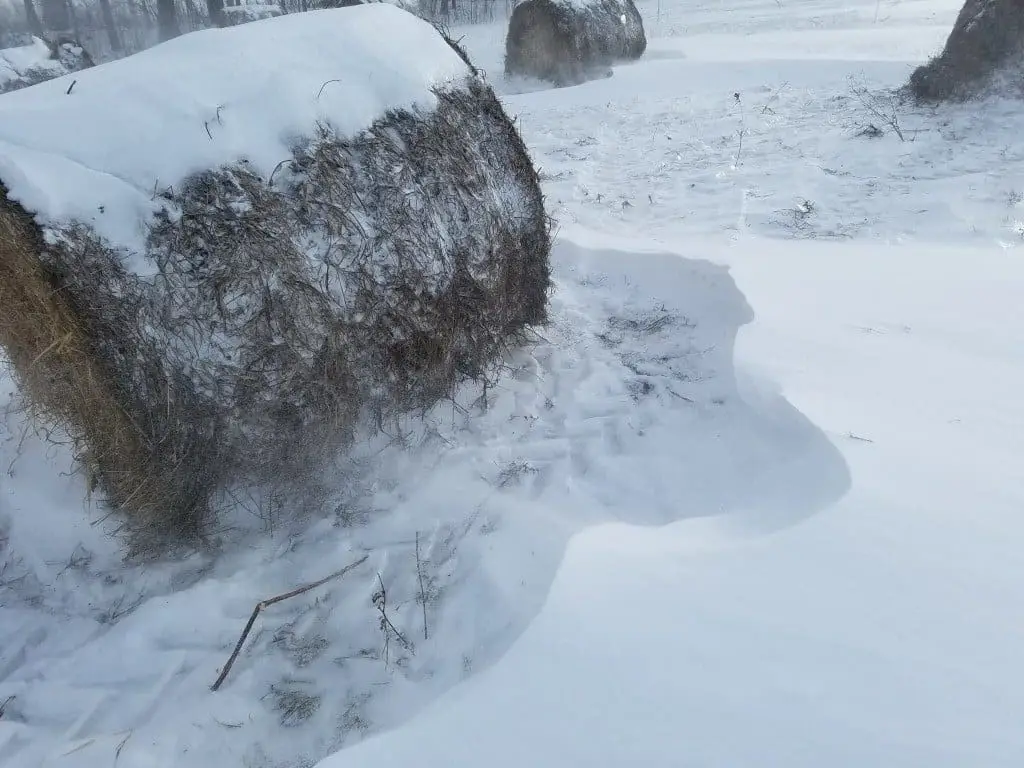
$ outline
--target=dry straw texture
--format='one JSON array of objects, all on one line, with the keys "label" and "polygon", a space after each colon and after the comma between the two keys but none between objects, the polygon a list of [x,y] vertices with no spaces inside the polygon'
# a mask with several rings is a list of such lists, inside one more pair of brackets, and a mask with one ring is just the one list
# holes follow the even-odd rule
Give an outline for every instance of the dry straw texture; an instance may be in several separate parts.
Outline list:
[{"label": "dry straw texture", "polygon": [[25,396],[38,411],[61,422],[75,439],[83,464],[124,519],[134,542],[147,548],[200,538],[211,527],[225,492],[236,486],[302,494],[325,464],[350,442],[358,426],[429,407],[465,379],[481,379],[528,327],[546,321],[550,236],[537,175],[518,133],[488,86],[475,76],[459,87],[438,93],[439,105],[432,113],[392,112],[354,140],[338,136],[323,125],[266,179],[239,163],[196,174],[177,188],[161,191],[166,211],[152,222],[145,256],[159,267],[155,278],[141,278],[125,268],[127,258],[82,224],[65,227],[57,245],[45,245],[29,214],[0,194],[0,334]]},{"label": "dry straw texture", "polygon": [[510,19],[506,42],[505,70],[507,75],[520,75],[538,78],[563,87],[606,75],[611,65],[617,61],[637,59],[645,52],[647,43],[641,16],[632,0],[526,0],[516,7]]},{"label": "dry straw texture", "polygon": [[1022,71],[1024,64],[1024,0],[967,0],[956,21],[942,53],[912,73],[909,85],[910,94],[919,102],[960,101],[980,95],[994,87],[1000,90],[1011,89],[1017,95],[1024,93]]}]

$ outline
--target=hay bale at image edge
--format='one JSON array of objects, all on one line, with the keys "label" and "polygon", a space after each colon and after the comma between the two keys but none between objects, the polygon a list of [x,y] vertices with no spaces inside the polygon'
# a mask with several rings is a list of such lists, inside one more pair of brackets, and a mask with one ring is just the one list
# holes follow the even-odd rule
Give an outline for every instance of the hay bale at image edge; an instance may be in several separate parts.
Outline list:
[{"label": "hay bale at image edge", "polygon": [[1008,86],[1007,95],[1024,96],[1024,4],[1019,0],[966,0],[940,54],[914,71],[907,86],[908,93],[919,102],[961,101],[982,95],[993,87]]},{"label": "hay bale at image edge", "polygon": [[[297,493],[356,433],[355,421],[370,412],[379,420],[428,408],[465,379],[481,378],[527,327],[545,322],[549,272],[550,232],[537,175],[522,140],[491,89],[475,76],[462,87],[440,92],[434,113],[393,112],[351,141],[322,130],[301,146],[272,183],[237,165],[211,169],[187,179],[165,201],[181,214],[152,221],[146,256],[159,266],[160,280],[144,282],[124,269],[124,257],[79,223],[66,226],[53,246],[44,246],[39,228],[20,206],[7,199],[2,208],[0,335],[25,396],[38,411],[66,426],[79,448],[78,455],[113,507],[126,512],[125,526],[160,540],[199,537],[216,517],[219,492],[234,484],[280,487]],[[318,239],[332,248],[314,254],[306,248]],[[374,221],[375,234],[368,238],[359,220]]]}]

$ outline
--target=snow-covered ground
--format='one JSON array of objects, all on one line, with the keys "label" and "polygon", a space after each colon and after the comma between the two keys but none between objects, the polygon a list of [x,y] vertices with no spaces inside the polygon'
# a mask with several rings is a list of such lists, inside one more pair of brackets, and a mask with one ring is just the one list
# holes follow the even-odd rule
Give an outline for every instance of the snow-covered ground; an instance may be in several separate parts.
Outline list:
[{"label": "snow-covered ground", "polygon": [[8,49],[0,49],[0,93],[6,91],[12,82],[22,80],[27,72],[38,70],[59,74],[61,68],[59,62],[50,59],[50,48],[41,40],[35,37],[30,44]]},{"label": "snow-covered ground", "polygon": [[[460,29],[474,57],[491,73],[543,170],[551,211],[559,218],[551,328],[511,359],[498,387],[465,393],[401,435],[374,441],[342,469],[351,497],[335,518],[298,532],[273,526],[214,560],[125,568],[79,478],[62,475],[71,456],[27,430],[21,414],[8,413],[0,458],[0,766],[299,766],[342,768],[369,766],[823,766],[1021,766],[1024,762],[1023,558],[1024,336],[1024,147],[1016,131],[1024,106],[1000,103],[890,114],[884,94],[941,44],[960,6],[955,0],[751,0],[642,3],[651,45],[647,56],[607,79],[559,91],[500,81],[501,28]],[[337,582],[267,609],[221,691],[208,691],[256,602],[336,571],[365,554],[369,560]],[[384,584],[390,628],[372,600]],[[905,139],[870,109],[895,118]],[[883,136],[857,135],[873,123]]]},{"label": "snow-covered ground", "polygon": [[[808,496],[808,481],[828,472],[827,451],[805,457],[804,480],[781,479],[782,487],[729,509],[728,514],[652,528],[620,523],[594,527],[573,538],[542,612],[500,663],[456,690],[403,729],[339,753],[321,768],[418,765],[433,766],[749,766],[1019,766],[1024,758],[1024,670],[1019,602],[1024,594],[1020,515],[1024,484],[1017,464],[1024,451],[1024,409],[1014,404],[1024,370],[1020,328],[1024,267],[1001,251],[930,246],[881,247],[745,241],[728,249],[688,247],[728,259],[758,314],[736,349],[740,367],[757,381],[778,381],[784,395],[826,432],[849,466],[852,487],[833,505]],[[748,404],[765,412],[764,389],[748,383],[740,390]],[[643,269],[650,256],[619,254]]]}]

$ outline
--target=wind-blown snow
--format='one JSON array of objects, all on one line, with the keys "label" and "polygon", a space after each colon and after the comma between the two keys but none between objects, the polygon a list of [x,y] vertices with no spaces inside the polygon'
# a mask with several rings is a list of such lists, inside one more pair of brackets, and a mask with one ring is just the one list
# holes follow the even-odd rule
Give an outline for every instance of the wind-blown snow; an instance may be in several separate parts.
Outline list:
[{"label": "wind-blown snow", "polygon": [[[640,6],[652,44],[644,59],[586,86],[504,96],[541,170],[550,207],[562,225],[553,256],[552,324],[534,344],[511,355],[507,373],[487,395],[467,390],[387,445],[369,444],[351,475],[331,479],[353,489],[353,500],[334,521],[247,541],[220,559],[123,570],[77,478],[62,477],[70,456],[34,437],[12,412],[0,455],[0,604],[0,703],[14,695],[0,721],[0,765],[25,768],[133,768],[156,765],[273,767],[303,765],[337,748],[322,768],[635,768],[865,768],[1018,768],[1024,764],[1024,672],[1022,523],[1024,432],[1024,163],[1018,134],[1024,108],[1013,101],[898,113],[907,141],[886,124],[880,137],[856,135],[873,117],[850,86],[880,97],[943,44],[961,0],[643,1]],[[366,566],[326,590],[268,610],[222,691],[207,692],[255,601],[323,575],[370,551]],[[504,27],[462,29],[475,62],[499,73]],[[386,583],[390,616],[416,647],[409,654],[392,635],[387,663],[373,592]],[[416,544],[423,560],[430,640],[424,639]]]},{"label": "wind-blown snow", "polygon": [[[106,759],[128,735],[118,765],[172,764],[185,748],[191,765],[214,768],[229,756],[257,766],[315,760],[380,728],[397,725],[433,697],[495,661],[541,607],[568,538],[584,526],[612,520],[651,525],[745,508],[762,498],[788,505],[789,525],[840,494],[848,481],[842,461],[817,429],[771,392],[752,405],[738,394],[731,360],[735,334],[751,312],[723,267],[664,253],[630,254],[562,243],[553,254],[557,290],[545,339],[517,353],[483,407],[478,390],[461,392],[457,410],[440,405],[420,424],[410,423],[399,444],[370,443],[332,484],[352,487],[344,513],[301,530],[270,531],[212,563],[204,558],[153,568],[120,568],[102,529],[89,526],[103,511],[82,510],[74,480],[44,482],[69,468],[70,457],[33,436],[18,413],[10,414],[0,459],[5,495],[0,497],[0,562],[7,563],[0,607],[0,700],[14,697],[0,726],[0,759],[6,768],[29,768],[48,756],[55,766],[91,766]],[[370,562],[334,585],[267,611],[222,691],[208,691],[255,603],[342,567],[365,553]],[[413,647],[390,635],[387,647],[371,597],[384,583],[389,618]],[[47,620],[54,614],[66,616],[58,632]],[[423,595],[429,639],[424,637]]]},{"label": "wind-blown snow", "polygon": [[0,98],[0,177],[15,198],[45,226],[81,220],[115,245],[140,253],[157,192],[177,185],[190,174],[242,160],[266,177],[289,156],[295,140],[311,137],[319,121],[332,126],[340,136],[355,136],[391,109],[430,109],[437,103],[432,89],[458,83],[470,73],[466,65],[430,24],[388,3],[283,16],[229,28],[193,33],[135,55],[84,72],[68,76]]},{"label": "wind-blown snow", "polygon": [[58,74],[62,72],[62,67],[60,61],[50,58],[50,50],[46,43],[38,38],[33,38],[30,44],[22,46],[0,50],[0,93],[3,93],[10,82],[23,79],[26,75],[34,71]]},{"label": "wind-blown snow", "polygon": [[[1017,768],[1024,760],[1020,715],[1024,708],[1024,633],[1016,607],[1024,596],[1024,561],[1020,555],[1024,483],[1016,461],[1024,452],[1024,412],[1014,392],[1024,381],[1023,265],[1000,252],[924,246],[878,249],[741,239],[732,246],[705,242],[699,250],[729,263],[761,314],[739,342],[738,359],[757,375],[742,388],[746,400],[770,411],[762,377],[769,376],[840,446],[854,485],[835,505],[801,504],[807,482],[755,497],[715,518],[683,521],[655,529],[619,524],[594,527],[573,538],[542,612],[501,662],[447,695],[403,728],[340,752],[319,768],[530,767],[677,768],[681,766],[793,768],[919,768]],[[633,272],[647,270],[645,258],[633,257]]]}]

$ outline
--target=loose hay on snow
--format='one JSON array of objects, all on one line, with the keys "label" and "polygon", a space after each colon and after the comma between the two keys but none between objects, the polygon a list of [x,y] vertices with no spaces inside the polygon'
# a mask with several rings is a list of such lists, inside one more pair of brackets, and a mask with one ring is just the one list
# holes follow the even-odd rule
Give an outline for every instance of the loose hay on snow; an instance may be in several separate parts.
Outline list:
[{"label": "loose hay on snow", "polygon": [[237,486],[301,492],[306,482],[352,439],[359,424],[429,407],[464,379],[481,378],[528,326],[545,322],[549,274],[549,228],[536,173],[522,141],[489,86],[473,74],[462,85],[437,91],[438,105],[432,112],[392,111],[355,138],[340,137],[326,126],[293,146],[292,156],[266,179],[241,162],[197,173],[177,188],[162,190],[163,210],[150,225],[145,254],[158,266],[155,277],[141,277],[127,269],[128,257],[82,224],[68,226],[46,244],[30,215],[0,187],[0,342],[8,352],[23,392],[32,404],[68,427],[80,448],[80,457],[114,508],[128,512],[126,525],[144,545],[201,534],[215,518],[222,492]]},{"label": "loose hay on snow", "polygon": [[1006,85],[1014,86],[1018,95],[1024,93],[1024,14],[1024,3],[1020,0],[966,0],[942,53],[915,71],[910,78],[909,91],[918,102],[935,102],[947,100],[964,100],[980,94],[989,86],[1001,79],[1007,80]]},{"label": "loose hay on snow", "polygon": [[633,0],[526,0],[515,8],[510,19],[506,42],[505,75],[523,75],[546,80],[560,86],[572,85],[607,74],[610,66],[617,61],[637,59],[643,55],[647,44],[642,19]]}]

